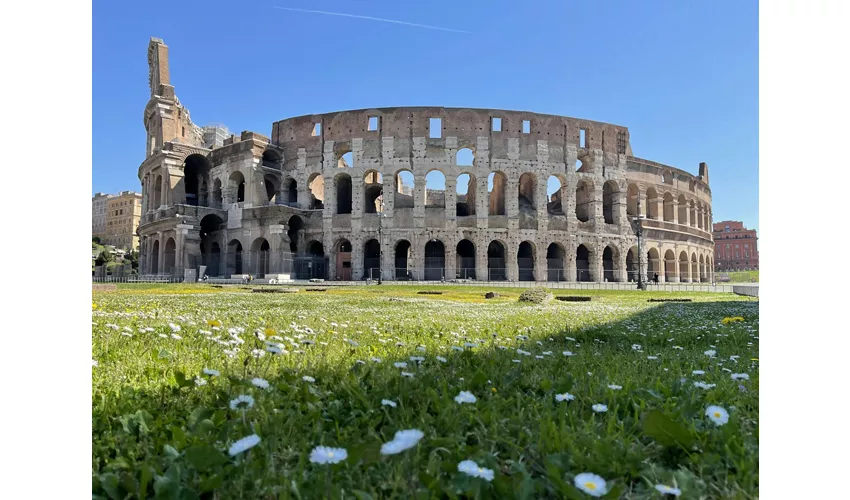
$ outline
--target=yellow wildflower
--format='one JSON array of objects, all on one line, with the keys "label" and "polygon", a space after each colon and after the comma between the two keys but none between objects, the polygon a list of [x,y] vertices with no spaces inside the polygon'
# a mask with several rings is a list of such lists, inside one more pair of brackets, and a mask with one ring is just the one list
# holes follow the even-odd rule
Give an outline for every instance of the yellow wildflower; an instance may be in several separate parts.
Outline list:
[{"label": "yellow wildflower", "polygon": [[207,322],[210,327],[215,326],[219,327],[221,326],[221,322],[218,320],[208,320]]}]

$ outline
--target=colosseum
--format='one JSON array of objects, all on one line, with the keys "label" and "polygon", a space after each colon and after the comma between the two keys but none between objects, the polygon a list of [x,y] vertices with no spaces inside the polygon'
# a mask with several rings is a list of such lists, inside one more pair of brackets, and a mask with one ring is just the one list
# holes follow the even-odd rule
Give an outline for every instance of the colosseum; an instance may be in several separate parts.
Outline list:
[{"label": "colosseum", "polygon": [[144,113],[147,154],[138,171],[143,193],[143,214],[139,229],[142,273],[191,278],[200,270],[210,277],[238,278],[249,273],[259,280],[323,278],[329,280],[474,280],[623,282],[636,280],[638,275],[661,282],[710,282],[713,271],[711,198],[707,164],[700,163],[698,176],[663,164],[633,156],[628,127],[575,118],[508,110],[429,107],[402,107],[356,110],[287,118],[272,124],[270,136],[252,132],[215,137],[223,128],[195,126],[170,83],[167,45],[152,37],[148,52],[151,96]]}]

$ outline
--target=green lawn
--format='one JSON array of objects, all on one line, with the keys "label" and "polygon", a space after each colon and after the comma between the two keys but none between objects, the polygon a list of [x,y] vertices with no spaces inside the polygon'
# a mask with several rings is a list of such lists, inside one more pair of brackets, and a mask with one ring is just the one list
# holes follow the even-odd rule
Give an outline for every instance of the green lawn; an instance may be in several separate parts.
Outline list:
[{"label": "green lawn", "polygon": [[731,280],[730,283],[749,283],[753,281],[759,282],[759,271],[732,271],[734,272],[722,273],[728,275]]},{"label": "green lawn", "polygon": [[[93,493],[95,497],[222,498],[589,498],[592,484],[579,473],[595,473],[607,482],[594,485],[609,498],[662,498],[656,484],[680,488],[683,498],[757,498],[758,489],[758,302],[728,294],[560,290],[554,294],[592,296],[592,302],[554,302],[542,306],[517,303],[522,289],[491,289],[502,296],[485,301],[486,287],[361,286],[291,294],[258,294],[243,286],[217,288],[207,285],[119,285],[117,292],[93,292],[92,354]],[[382,445],[392,441],[397,430],[421,430],[422,439],[396,454],[382,455]],[[339,448],[329,460],[347,457],[337,464],[311,463],[311,452],[318,446]],[[705,411],[712,404],[728,411],[728,421],[717,425]],[[252,434],[260,438],[256,445],[238,453],[233,443]],[[648,303],[647,298],[692,298],[692,303]],[[231,409],[241,395],[253,397],[253,408]],[[474,394],[475,402],[456,402],[462,390]],[[723,318],[737,316],[744,321],[722,324]],[[419,295],[422,290],[443,291],[442,295]],[[267,389],[254,385],[252,379],[268,381]],[[607,405],[607,412],[594,412],[596,404]],[[747,374],[747,380],[733,380],[731,374]],[[571,400],[556,401],[558,394],[574,396]]]}]

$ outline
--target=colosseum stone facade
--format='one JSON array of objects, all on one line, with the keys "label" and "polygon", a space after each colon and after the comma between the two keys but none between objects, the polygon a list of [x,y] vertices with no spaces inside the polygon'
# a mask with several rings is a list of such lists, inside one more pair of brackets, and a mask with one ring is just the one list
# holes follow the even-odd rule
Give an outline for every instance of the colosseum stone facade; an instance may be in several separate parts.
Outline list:
[{"label": "colosseum stone facade", "polygon": [[[139,229],[142,273],[181,276],[203,264],[209,277],[229,277],[251,274],[260,279],[321,278],[332,280],[395,280],[634,281],[640,265],[644,277],[662,282],[712,282],[713,258],[711,203],[707,165],[699,165],[699,175],[633,156],[627,127],[581,119],[508,110],[429,107],[403,107],[355,110],[289,118],[273,123],[270,136],[247,131],[218,142],[205,142],[205,135],[176,97],[169,76],[167,47],[158,39],[150,39],[149,52],[151,97],[144,112],[148,154],[138,171],[143,193],[143,216]],[[641,255],[638,259],[637,223],[641,225]]]}]

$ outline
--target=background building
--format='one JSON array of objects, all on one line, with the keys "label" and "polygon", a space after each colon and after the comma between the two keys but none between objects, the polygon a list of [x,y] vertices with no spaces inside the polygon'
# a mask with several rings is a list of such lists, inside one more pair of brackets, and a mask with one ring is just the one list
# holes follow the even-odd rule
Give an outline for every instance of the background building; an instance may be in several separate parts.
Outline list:
[{"label": "background building", "polygon": [[92,198],[92,236],[101,238],[106,234],[107,222],[107,202],[114,196],[98,192]]},{"label": "background building", "polygon": [[759,270],[759,265],[756,230],[745,227],[742,221],[720,221],[713,224],[713,236],[715,243],[715,253],[716,265],[715,270],[719,271],[742,270]]},{"label": "background building", "polygon": [[106,203],[106,218],[105,229],[99,236],[102,244],[115,246],[116,248],[125,249],[129,251],[137,249],[139,245],[139,240],[136,231],[140,222],[142,195],[131,191],[123,191],[116,195],[108,195],[104,196]]}]

